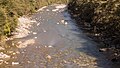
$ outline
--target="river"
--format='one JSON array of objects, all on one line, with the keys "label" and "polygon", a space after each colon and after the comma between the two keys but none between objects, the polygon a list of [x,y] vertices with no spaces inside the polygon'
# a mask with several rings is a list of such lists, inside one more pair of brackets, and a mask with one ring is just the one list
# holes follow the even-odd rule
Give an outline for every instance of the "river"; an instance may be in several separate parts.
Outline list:
[{"label": "river", "polygon": [[31,19],[37,21],[33,23],[31,28],[29,29],[30,31],[29,35],[23,38],[19,39],[15,39],[14,43],[15,42],[19,43],[20,44],[16,46],[16,50],[15,48],[11,50],[14,50],[18,53],[13,53],[16,55],[12,55],[10,60],[5,62],[4,63],[0,65],[0,68],[111,68],[111,66],[109,63],[109,62],[103,54],[98,51],[97,43],[96,43],[90,38],[85,35],[82,31],[83,30],[78,29],[74,21],[74,20],[71,19],[70,16],[65,7],[65,5],[53,5],[45,7],[44,8],[40,10],[36,13],[31,16]]}]

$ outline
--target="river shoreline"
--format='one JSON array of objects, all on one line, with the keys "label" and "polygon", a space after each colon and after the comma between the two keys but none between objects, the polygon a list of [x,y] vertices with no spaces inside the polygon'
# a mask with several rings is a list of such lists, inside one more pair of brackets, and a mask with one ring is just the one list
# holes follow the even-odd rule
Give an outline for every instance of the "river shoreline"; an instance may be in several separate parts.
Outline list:
[{"label": "river shoreline", "polygon": [[[4,50],[5,52],[7,48],[5,46],[9,47],[9,45],[13,45],[11,46],[16,47],[19,49],[20,48],[24,48],[28,46],[26,45],[30,45],[35,43],[35,40],[34,39],[30,39],[22,41],[17,41],[17,44],[16,42],[12,42],[13,41],[16,39],[21,39],[26,37],[30,34],[37,34],[37,33],[30,30],[32,26],[32,25],[36,23],[36,22],[35,18],[33,21],[32,18],[29,16],[23,16],[19,18],[18,19],[18,24],[14,32],[11,33],[13,34],[9,37],[3,36],[4,40],[3,39],[0,43],[1,44],[0,49],[0,64],[1,64],[9,60],[11,57],[10,55],[5,53]],[[52,5],[56,5],[56,8],[57,10],[61,8],[65,7],[65,5],[61,4],[61,6],[57,6],[58,5],[60,4],[54,4]],[[47,6],[45,6],[41,7],[40,9],[38,9],[36,13],[39,12],[43,11]],[[13,43],[9,44],[5,42],[11,42]],[[41,25],[39,23],[38,22],[37,26]],[[37,38],[36,36],[35,38]],[[61,7],[62,6],[64,7]]]}]

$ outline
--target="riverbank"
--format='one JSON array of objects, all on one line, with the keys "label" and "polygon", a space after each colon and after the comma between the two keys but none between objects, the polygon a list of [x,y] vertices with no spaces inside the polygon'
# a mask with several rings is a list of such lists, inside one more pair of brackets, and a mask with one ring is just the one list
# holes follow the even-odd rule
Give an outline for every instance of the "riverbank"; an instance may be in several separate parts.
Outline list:
[{"label": "riverbank", "polygon": [[[4,63],[4,62],[8,61],[13,54],[16,54],[17,50],[16,52],[14,51],[15,52],[12,51],[11,53],[11,49],[13,49],[13,50],[17,48],[19,49],[20,48],[25,48],[29,45],[31,45],[35,43],[35,39],[38,37],[35,37],[31,39],[24,40],[20,40],[16,42],[15,43],[15,39],[21,39],[26,37],[30,35],[28,34],[31,34],[36,35],[37,33],[33,31],[31,31],[32,25],[36,24],[36,22],[37,24],[36,19],[32,19],[30,15],[29,17],[27,16],[23,16],[19,18],[18,19],[18,23],[17,27],[16,27],[14,32],[10,33],[13,34],[9,37],[6,37],[6,36],[2,39],[5,39],[1,41],[0,44],[1,44],[0,49],[0,64]],[[66,7],[66,5],[61,4],[61,6],[58,5],[60,4],[53,4],[56,5],[56,9],[58,10],[62,8]],[[39,9],[38,10],[36,13],[39,12],[44,11],[45,8],[46,10],[46,6],[43,7]],[[38,26],[41,24],[39,23],[36,25]]]},{"label": "riverbank", "polygon": [[[19,22],[17,27],[16,28],[14,32],[12,32],[12,36],[10,37],[6,37],[3,42],[2,40],[0,43],[1,43],[0,50],[0,64],[2,64],[4,62],[9,60],[11,56],[9,55],[12,53],[6,53],[11,51],[8,50],[14,47],[16,47],[16,44],[12,43],[12,40],[17,39],[23,38],[28,36],[30,32],[30,30],[29,30],[31,26],[33,23],[34,22],[36,22],[29,19],[31,18],[25,17],[20,17],[22,18],[18,18]],[[11,43],[9,44],[6,42],[10,42],[11,40]],[[13,54],[15,53],[17,52],[13,52]],[[12,46],[11,47],[11,45],[12,45]]]}]

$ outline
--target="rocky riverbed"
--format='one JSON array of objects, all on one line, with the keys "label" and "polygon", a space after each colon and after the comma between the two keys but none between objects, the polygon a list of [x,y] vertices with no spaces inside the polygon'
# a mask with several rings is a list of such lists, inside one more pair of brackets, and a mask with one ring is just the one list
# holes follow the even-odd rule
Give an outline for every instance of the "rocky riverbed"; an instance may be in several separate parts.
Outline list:
[{"label": "rocky riverbed", "polygon": [[[66,9],[67,6],[63,4],[56,4],[54,5],[46,6],[38,10],[38,12],[33,15],[29,18],[23,17],[19,18],[19,20],[21,23],[20,22],[17,29],[16,27],[16,32],[13,33],[14,35],[12,40],[9,39],[5,48],[1,48],[0,59],[2,58],[2,60],[0,60],[0,68],[113,68],[102,54],[98,51],[97,44],[89,38],[79,29],[77,27],[73,20],[70,17]],[[4,58],[6,60],[3,60],[3,56]]]}]

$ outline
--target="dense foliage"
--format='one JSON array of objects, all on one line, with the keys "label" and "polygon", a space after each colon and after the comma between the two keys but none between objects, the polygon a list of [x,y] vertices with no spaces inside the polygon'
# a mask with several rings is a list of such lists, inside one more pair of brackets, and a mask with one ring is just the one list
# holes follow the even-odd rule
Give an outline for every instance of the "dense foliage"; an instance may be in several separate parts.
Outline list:
[{"label": "dense foliage", "polygon": [[119,56],[120,54],[119,50],[120,52],[120,1],[118,0],[71,0],[68,6],[69,11],[72,15],[72,17],[78,22],[76,23],[80,25],[81,26],[82,24],[83,28],[87,28],[85,30],[90,32],[91,33],[95,36],[96,36],[99,41],[103,43],[104,43],[104,47],[106,47],[112,50],[113,52],[114,50],[113,56],[115,57],[111,57],[116,59],[120,58]]},{"label": "dense foliage", "polygon": [[8,36],[11,35],[11,32],[14,31],[14,30],[17,25],[18,21],[17,22],[18,17],[28,14],[30,14],[34,12],[36,12],[34,11],[41,7],[47,5],[54,3],[65,3],[69,0],[0,0],[0,36],[4,35]]}]

